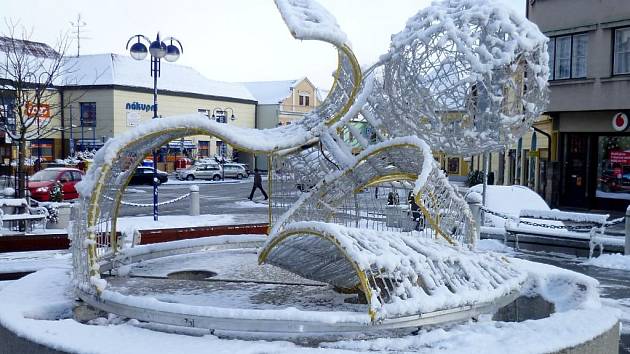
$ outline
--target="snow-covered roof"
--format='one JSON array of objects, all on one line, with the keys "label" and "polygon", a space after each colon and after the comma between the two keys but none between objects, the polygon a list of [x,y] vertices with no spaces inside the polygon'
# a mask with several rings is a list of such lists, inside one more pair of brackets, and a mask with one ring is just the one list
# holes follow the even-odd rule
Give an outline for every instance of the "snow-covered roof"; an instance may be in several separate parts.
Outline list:
[{"label": "snow-covered roof", "polygon": [[291,89],[305,78],[299,78],[301,79],[274,81],[242,82],[242,84],[248,89],[258,102],[260,104],[278,104],[291,95]]},{"label": "snow-covered roof", "polygon": [[[115,85],[146,88],[153,88],[153,79],[150,75],[150,60],[137,61],[128,56],[109,53],[104,54],[86,55],[66,58],[66,65],[73,72],[64,78],[62,86],[86,86]],[[158,81],[158,89],[170,91],[241,99],[254,101],[255,99],[245,86],[239,83],[233,83],[210,80],[193,68],[161,61],[161,75]]]}]

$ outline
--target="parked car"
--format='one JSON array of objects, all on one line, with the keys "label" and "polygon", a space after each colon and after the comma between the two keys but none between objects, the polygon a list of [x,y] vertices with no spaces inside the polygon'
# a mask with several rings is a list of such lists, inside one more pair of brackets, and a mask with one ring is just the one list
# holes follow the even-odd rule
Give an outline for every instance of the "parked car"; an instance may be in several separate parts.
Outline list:
[{"label": "parked car", "polygon": [[38,201],[49,201],[51,188],[56,183],[60,183],[62,186],[63,199],[66,200],[77,199],[79,195],[75,187],[75,184],[82,180],[83,172],[75,168],[62,168],[57,167],[53,168],[47,168],[39,171],[29,178],[28,187],[32,198]]},{"label": "parked car", "polygon": [[227,178],[235,178],[240,179],[247,178],[248,174],[247,169],[242,165],[244,164],[234,163],[225,163],[223,165],[224,177]]},{"label": "parked car", "polygon": [[233,163],[236,164],[241,165],[246,171],[248,176],[253,174],[253,171],[250,169],[248,164],[242,163]]},{"label": "parked car", "polygon": [[221,180],[222,174],[221,167],[217,164],[196,164],[187,169],[178,171],[177,174],[177,178],[180,180],[189,180],[189,181],[197,179],[211,179],[216,181]]},{"label": "parked car", "polygon": [[[134,172],[129,184],[136,185],[153,185],[153,168],[144,166],[138,166]],[[158,184],[164,183],[168,181],[168,175],[165,171],[157,170]]]}]

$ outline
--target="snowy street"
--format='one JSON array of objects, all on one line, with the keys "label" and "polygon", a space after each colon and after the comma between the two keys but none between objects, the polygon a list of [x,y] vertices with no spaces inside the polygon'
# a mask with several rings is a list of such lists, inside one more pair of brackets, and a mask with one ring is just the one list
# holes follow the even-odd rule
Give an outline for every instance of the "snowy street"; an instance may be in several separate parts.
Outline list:
[{"label": "snowy street", "polygon": [[[208,183],[208,181],[179,181],[171,176],[169,182],[159,187],[159,198],[160,202],[174,199],[189,192],[191,185],[198,185],[200,193],[200,214],[234,215],[234,223],[261,223],[268,222],[268,213],[265,203],[257,203],[251,202],[247,199],[252,188],[253,178],[245,179],[241,181],[226,179],[226,183]],[[134,203],[152,204],[152,187],[143,185],[128,186],[122,201]],[[159,215],[187,215],[189,206],[189,200],[185,199],[178,202],[159,207]],[[152,207],[134,207],[123,205],[119,216],[147,216],[152,215]],[[262,196],[258,190],[255,195],[254,200],[262,201]],[[266,189],[266,179],[263,183]]]}]

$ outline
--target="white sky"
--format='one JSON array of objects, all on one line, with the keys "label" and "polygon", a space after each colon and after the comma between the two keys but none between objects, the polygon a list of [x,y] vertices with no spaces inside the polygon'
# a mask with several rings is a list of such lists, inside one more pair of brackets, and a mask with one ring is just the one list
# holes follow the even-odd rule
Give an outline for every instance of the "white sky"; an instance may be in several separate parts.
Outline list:
[{"label": "white sky", "polygon": [[[210,79],[228,81],[286,80],[307,76],[320,88],[328,89],[332,82],[331,74],[336,67],[336,55],[332,46],[318,42],[293,40],[272,0],[182,0],[176,1],[152,0],[101,0],[97,1],[77,0],[0,0],[0,18],[18,21],[32,31],[31,39],[53,45],[62,32],[70,31],[70,21],[74,21],[79,13],[87,24],[85,36],[90,38],[81,41],[81,54],[92,54],[109,52],[126,54],[125,45],[131,35],[144,34],[153,39],[159,29],[162,36],[173,36],[181,40],[185,50],[178,63],[193,67]],[[336,18],[352,43],[354,50],[362,66],[373,62],[388,49],[390,36],[402,30],[407,19],[429,4],[430,0],[319,0]],[[524,14],[525,0],[499,0]],[[6,26],[1,22],[0,33],[6,33]],[[76,42],[69,53],[76,54]]]}]

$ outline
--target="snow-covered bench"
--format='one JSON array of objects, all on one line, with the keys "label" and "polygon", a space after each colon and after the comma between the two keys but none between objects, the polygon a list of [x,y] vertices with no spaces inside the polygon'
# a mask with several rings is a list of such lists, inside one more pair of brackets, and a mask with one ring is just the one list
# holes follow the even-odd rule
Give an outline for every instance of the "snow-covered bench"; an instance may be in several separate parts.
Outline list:
[{"label": "snow-covered bench", "polygon": [[589,247],[589,258],[592,257],[595,247],[599,247],[600,253],[603,253],[604,245],[613,246],[623,246],[624,242],[624,238],[606,233],[606,228],[609,224],[607,220],[609,216],[608,214],[598,214],[567,212],[556,210],[537,210],[523,209],[519,214],[518,219],[507,220],[505,224],[505,237],[504,241],[507,241],[508,236],[512,236],[516,247],[518,248],[519,235],[526,235],[566,241],[588,241]]},{"label": "snow-covered bench", "polygon": [[26,199],[0,199],[0,228],[5,228],[5,223],[9,224],[9,229],[23,221],[26,223],[27,230],[32,229],[36,223],[45,229],[48,216],[48,210],[44,207],[31,207],[28,203]]}]

